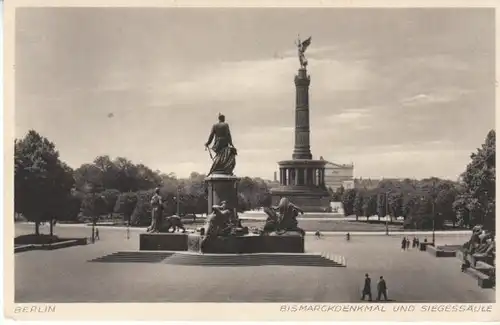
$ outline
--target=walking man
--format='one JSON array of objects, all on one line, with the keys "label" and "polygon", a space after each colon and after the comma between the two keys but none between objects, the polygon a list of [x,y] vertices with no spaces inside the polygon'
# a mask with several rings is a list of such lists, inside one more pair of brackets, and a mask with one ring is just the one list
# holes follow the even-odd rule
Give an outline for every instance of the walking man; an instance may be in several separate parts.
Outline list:
[{"label": "walking man", "polygon": [[404,250],[406,249],[406,239],[404,236],[401,243],[401,247],[403,251]]},{"label": "walking man", "polygon": [[368,294],[369,301],[372,301],[371,284],[371,279],[368,274],[365,274],[365,278],[363,291],[362,292],[362,296],[361,300],[365,300],[365,296],[367,296]]},{"label": "walking man", "polygon": [[384,296],[384,300],[387,301],[387,288],[386,283],[383,277],[384,276],[380,276],[379,283],[378,281],[377,288],[378,293],[377,296],[377,301],[380,301],[382,295]]},{"label": "walking man", "polygon": [[96,240],[100,240],[99,233],[99,229],[97,228],[95,228],[95,238]]}]

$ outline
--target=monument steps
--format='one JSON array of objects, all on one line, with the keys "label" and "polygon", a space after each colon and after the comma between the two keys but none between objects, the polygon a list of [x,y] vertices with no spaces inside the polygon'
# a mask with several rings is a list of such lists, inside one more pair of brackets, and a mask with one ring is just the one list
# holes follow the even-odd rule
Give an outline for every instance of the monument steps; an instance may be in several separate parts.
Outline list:
[{"label": "monument steps", "polygon": [[174,254],[174,252],[143,251],[139,252],[131,251],[126,251],[122,252],[118,252],[107,255],[91,260],[89,261],[91,262],[119,263],[159,263],[170,256]]},{"label": "monument steps", "polygon": [[282,254],[278,253],[272,254],[244,254],[238,255],[222,254],[218,255],[192,254],[184,254],[175,254],[163,262],[167,264],[182,265],[224,266],[265,266],[276,265],[299,266],[335,267],[341,266],[340,264],[333,260],[324,257],[318,254]]},{"label": "monument steps", "polygon": [[272,253],[250,254],[205,254],[186,252],[130,251],[126,252],[119,252],[97,258],[89,262],[117,263],[160,263],[172,265],[201,266],[270,266],[274,265],[287,266],[331,267],[346,267],[345,258],[341,256],[328,253],[319,254],[309,253],[303,253],[299,254],[291,253]]},{"label": "monument steps", "polygon": [[346,267],[347,265],[346,260],[344,256],[334,254],[331,252],[324,252],[320,255],[323,256],[325,258],[330,260],[338,264],[342,267]]}]

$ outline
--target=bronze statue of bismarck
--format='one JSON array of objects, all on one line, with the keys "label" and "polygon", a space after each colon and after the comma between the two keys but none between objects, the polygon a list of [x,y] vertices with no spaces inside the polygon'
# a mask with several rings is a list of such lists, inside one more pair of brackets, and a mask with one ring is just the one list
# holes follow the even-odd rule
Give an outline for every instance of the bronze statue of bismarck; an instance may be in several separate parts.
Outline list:
[{"label": "bronze statue of bismarck", "polygon": [[[225,120],[225,116],[219,113],[218,122],[213,125],[208,140],[205,144],[206,149],[214,151],[216,157],[212,157],[213,163],[208,175],[215,174],[233,175],[233,171],[236,164],[235,156],[237,155],[237,151],[233,144],[230,129],[228,124]],[[211,149],[208,147],[213,143],[213,145]]]}]

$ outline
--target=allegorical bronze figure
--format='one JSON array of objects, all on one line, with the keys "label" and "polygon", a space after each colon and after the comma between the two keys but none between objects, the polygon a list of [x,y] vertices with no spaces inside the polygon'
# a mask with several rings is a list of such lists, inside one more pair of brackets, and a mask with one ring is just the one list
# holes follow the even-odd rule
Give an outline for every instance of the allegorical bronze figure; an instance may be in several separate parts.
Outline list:
[{"label": "allegorical bronze figure", "polygon": [[161,227],[161,223],[163,208],[162,210],[163,206],[162,198],[160,194],[160,189],[156,188],[154,193],[151,199],[151,208],[152,206],[151,215],[151,225],[147,228],[147,232],[159,232]]},{"label": "allegorical bronze figure", "polygon": [[305,56],[305,52],[311,43],[311,37],[307,38],[305,41],[301,42],[300,37],[300,35],[296,43],[296,44],[298,48],[298,55],[301,67],[304,68],[306,68],[308,64],[308,62]]},{"label": "allegorical bronze figure", "polygon": [[278,205],[264,208],[264,212],[268,215],[263,231],[265,233],[270,233],[274,232],[278,234],[283,234],[287,232],[295,232],[300,233],[303,237],[305,234],[304,230],[298,227],[297,217],[299,213],[304,214],[303,210],[294,204],[286,197],[282,197]]},{"label": "allegorical bronze figure", "polygon": [[[235,167],[237,151],[233,144],[230,129],[228,124],[225,120],[225,115],[219,114],[217,123],[213,125],[208,140],[205,145],[206,149],[214,151],[215,157],[210,153],[213,163],[208,175],[215,174],[233,175],[233,171]],[[211,149],[208,147],[213,143],[213,145]]]}]

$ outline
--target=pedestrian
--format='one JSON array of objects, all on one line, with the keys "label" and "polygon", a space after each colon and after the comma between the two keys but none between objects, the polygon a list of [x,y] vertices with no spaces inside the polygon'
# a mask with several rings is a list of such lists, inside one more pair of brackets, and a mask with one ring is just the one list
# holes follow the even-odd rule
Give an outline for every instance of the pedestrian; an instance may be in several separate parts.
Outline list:
[{"label": "pedestrian", "polygon": [[416,238],[415,235],[412,241],[412,248],[415,248],[416,246]]},{"label": "pedestrian", "polygon": [[382,295],[384,296],[384,300],[387,301],[387,288],[386,283],[383,277],[384,276],[380,276],[379,283],[378,281],[377,288],[378,293],[377,296],[377,301],[380,301]]},{"label": "pedestrian", "polygon": [[406,249],[406,239],[404,236],[401,243],[401,247],[403,251],[404,250]]},{"label": "pedestrian", "polygon": [[346,235],[346,240],[349,241],[350,241],[350,235],[349,231]]},{"label": "pedestrian", "polygon": [[372,302],[371,284],[371,279],[369,276],[369,274],[365,274],[364,286],[363,288],[361,300],[365,300],[365,296],[368,296],[370,302],[371,300]]},{"label": "pedestrian", "polygon": [[409,250],[410,248],[410,240],[408,239],[406,239],[406,249]]},{"label": "pedestrian", "polygon": [[100,240],[99,233],[99,229],[97,228],[95,228],[95,238],[96,240]]},{"label": "pedestrian", "polygon": [[416,239],[416,247],[418,248],[420,246],[420,242],[418,236]]},{"label": "pedestrian", "polygon": [[315,232],[315,235],[316,239],[320,239],[321,237],[321,232],[320,234],[319,230]]}]

